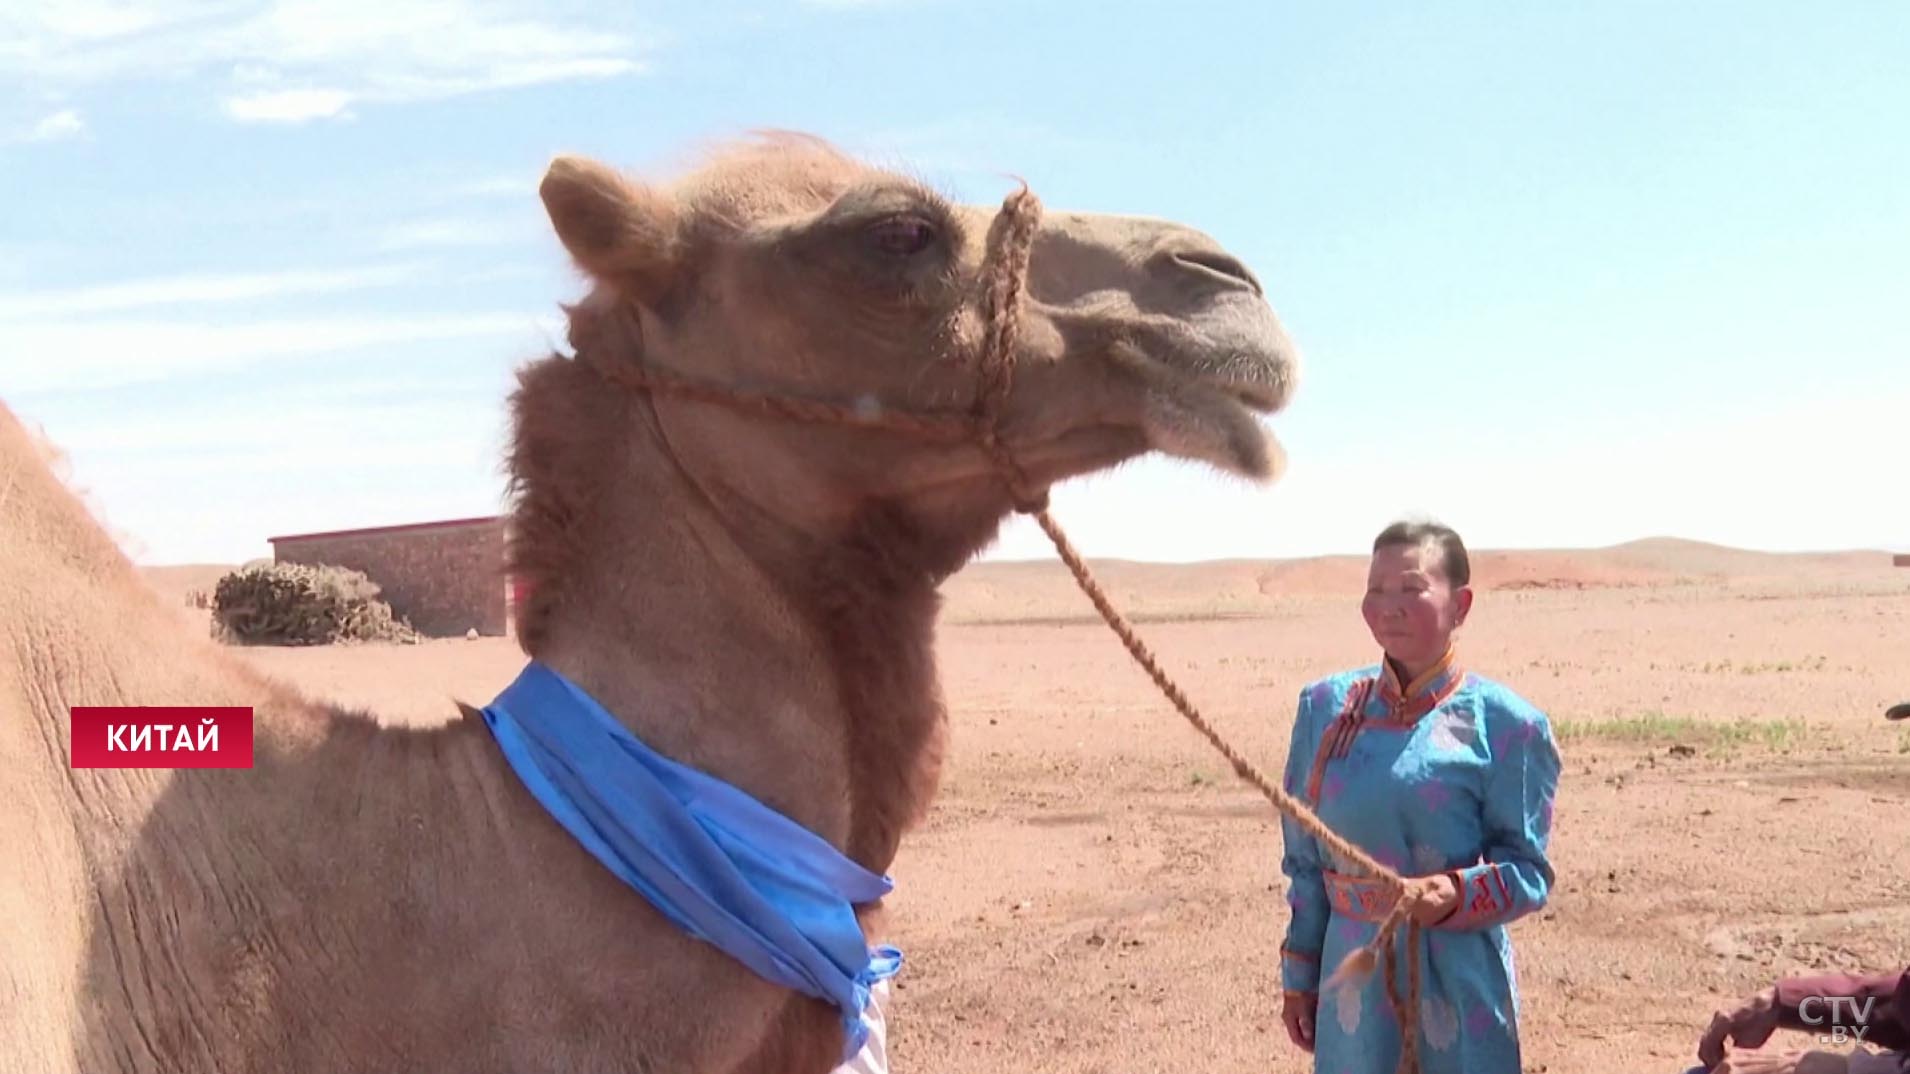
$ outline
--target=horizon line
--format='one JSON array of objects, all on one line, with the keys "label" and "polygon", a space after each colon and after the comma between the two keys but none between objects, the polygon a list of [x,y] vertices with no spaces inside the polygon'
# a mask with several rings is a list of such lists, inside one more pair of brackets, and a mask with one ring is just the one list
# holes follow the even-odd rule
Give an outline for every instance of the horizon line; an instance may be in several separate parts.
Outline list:
[{"label": "horizon line", "polygon": [[[1468,555],[1515,553],[1597,553],[1654,545],[1691,546],[1711,551],[1775,557],[1848,556],[1873,555],[1886,558],[1910,554],[1910,541],[1828,548],[1792,549],[1772,549],[1722,543],[1661,533],[1603,545],[1518,545],[1468,546]],[[1193,566],[1250,563],[1283,563],[1342,558],[1359,558],[1371,554],[1364,548],[1358,550],[1283,556],[1224,556],[1169,559],[1113,555],[1107,556],[1083,555],[1085,562],[1161,566]],[[289,539],[364,533],[370,535],[486,520],[481,518],[372,527],[312,534],[292,535]],[[977,555],[963,565],[1059,563],[1058,557],[1051,552],[1045,555]],[[128,557],[136,569],[232,566],[229,562],[216,560],[142,561]]]}]

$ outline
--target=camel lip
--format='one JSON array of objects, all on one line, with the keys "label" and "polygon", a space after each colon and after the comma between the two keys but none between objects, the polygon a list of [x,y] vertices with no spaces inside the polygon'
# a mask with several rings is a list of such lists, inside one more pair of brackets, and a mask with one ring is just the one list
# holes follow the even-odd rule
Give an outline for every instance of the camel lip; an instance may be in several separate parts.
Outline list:
[{"label": "camel lip", "polygon": [[1214,384],[1244,406],[1259,414],[1271,414],[1280,410],[1285,401],[1284,393],[1275,386],[1252,381],[1232,380],[1216,380]]},{"label": "camel lip", "polygon": [[1250,411],[1262,415],[1270,415],[1281,411],[1288,400],[1289,393],[1286,381],[1270,370],[1265,371],[1255,370],[1244,375],[1236,370],[1225,373],[1205,373],[1196,375],[1193,379],[1220,391]]},{"label": "camel lip", "polygon": [[1199,387],[1219,394],[1253,414],[1268,415],[1282,411],[1290,398],[1293,389],[1292,362],[1284,357],[1269,359],[1253,352],[1231,352],[1224,358],[1191,364],[1173,361],[1139,347],[1124,344],[1115,350],[1120,360],[1186,385]]}]

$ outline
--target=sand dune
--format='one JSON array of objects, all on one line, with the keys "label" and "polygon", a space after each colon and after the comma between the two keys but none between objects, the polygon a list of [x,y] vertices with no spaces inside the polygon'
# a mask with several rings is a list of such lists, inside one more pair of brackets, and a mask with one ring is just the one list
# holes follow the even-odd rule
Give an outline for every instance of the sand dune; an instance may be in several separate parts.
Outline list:
[{"label": "sand dune", "polygon": [[[1471,553],[1475,588],[1482,590],[1566,589],[1579,590],[1686,585],[1733,585],[1892,579],[1891,556],[1879,550],[1801,554],[1769,553],[1668,538],[1652,538],[1602,549],[1476,550]],[[1279,610],[1287,600],[1330,597],[1356,598],[1364,589],[1367,555],[1351,554],[1294,559],[1233,560],[1172,564],[1095,560],[1089,566],[1127,615],[1137,620],[1197,617],[1258,616]],[[1025,622],[1093,616],[1064,566],[1055,560],[974,564],[948,582],[946,618],[952,622]]]}]

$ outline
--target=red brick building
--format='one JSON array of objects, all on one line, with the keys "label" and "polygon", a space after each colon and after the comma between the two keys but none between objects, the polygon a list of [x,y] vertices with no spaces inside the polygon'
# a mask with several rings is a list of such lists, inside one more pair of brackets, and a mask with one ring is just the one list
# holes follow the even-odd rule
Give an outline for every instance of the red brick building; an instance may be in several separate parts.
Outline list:
[{"label": "red brick building", "polygon": [[510,618],[509,581],[505,569],[505,521],[501,515],[379,527],[269,537],[276,562],[336,566],[363,572],[381,588],[381,598],[421,633],[432,636],[458,636],[474,628],[482,635],[506,635]]}]

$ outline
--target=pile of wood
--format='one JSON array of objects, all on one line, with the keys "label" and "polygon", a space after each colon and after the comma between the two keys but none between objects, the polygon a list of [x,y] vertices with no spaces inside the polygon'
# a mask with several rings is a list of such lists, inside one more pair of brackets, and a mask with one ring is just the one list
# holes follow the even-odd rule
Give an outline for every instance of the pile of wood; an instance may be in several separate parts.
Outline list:
[{"label": "pile of wood", "polygon": [[331,566],[265,563],[249,565],[221,577],[212,596],[212,628],[215,636],[230,643],[253,645],[318,645],[352,641],[420,641],[420,636],[379,597],[379,587],[362,572]]}]

